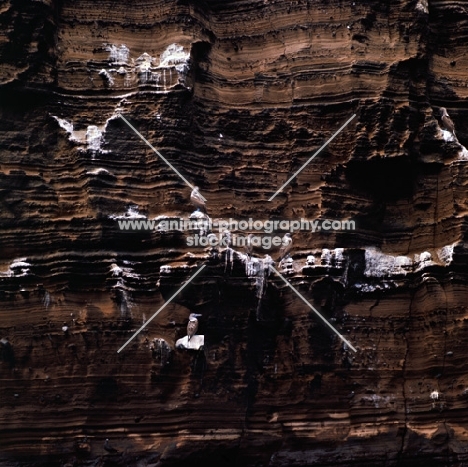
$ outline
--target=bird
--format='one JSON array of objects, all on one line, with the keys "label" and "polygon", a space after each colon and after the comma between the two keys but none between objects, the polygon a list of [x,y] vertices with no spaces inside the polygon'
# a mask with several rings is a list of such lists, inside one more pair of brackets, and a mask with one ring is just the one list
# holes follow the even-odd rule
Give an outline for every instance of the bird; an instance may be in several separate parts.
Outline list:
[{"label": "bird", "polygon": [[104,443],[104,448],[107,452],[112,453],[117,453],[118,451],[118,450],[112,447],[109,442],[109,439],[106,439]]},{"label": "bird", "polygon": [[290,232],[286,233],[282,239],[280,251],[280,256],[278,260],[278,261],[282,261],[286,256],[288,256],[290,251],[292,247],[292,240]]},{"label": "bird", "polygon": [[187,325],[187,332],[188,340],[189,342],[193,335],[195,335],[198,329],[198,317],[203,316],[195,313],[191,313],[189,316],[189,321]]},{"label": "bird", "polygon": [[196,208],[204,212],[206,212],[206,203],[199,191],[199,187],[198,186],[194,186],[190,196],[190,200],[194,205]]},{"label": "bird", "polygon": [[455,136],[454,124],[452,120],[448,114],[446,108],[442,107],[440,109],[441,116],[441,120],[444,127],[447,130]]}]

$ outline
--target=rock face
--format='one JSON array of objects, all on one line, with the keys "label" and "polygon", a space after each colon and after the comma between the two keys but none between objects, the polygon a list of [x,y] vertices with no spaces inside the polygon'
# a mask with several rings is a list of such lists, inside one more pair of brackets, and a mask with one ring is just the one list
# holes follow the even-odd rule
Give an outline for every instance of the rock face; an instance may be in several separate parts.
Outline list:
[{"label": "rock face", "polygon": [[[466,22],[468,9],[462,1],[394,1],[160,0],[132,1],[46,0],[26,2],[11,0],[0,5],[0,204],[2,209],[0,247],[0,465],[199,465],[253,466],[360,465],[464,465],[468,462],[466,417],[468,412],[467,339],[467,183],[468,151]],[[231,218],[240,221],[318,220],[316,227],[295,229],[290,254],[279,263],[281,244],[267,249],[269,239],[286,234],[278,224],[269,232],[219,224]],[[192,312],[202,314],[199,333],[204,336],[204,350],[195,354],[175,349],[175,342],[186,334],[187,317]],[[191,217],[214,224],[179,227],[193,212],[188,184],[199,187],[208,211]],[[271,197],[354,114],[349,124],[270,202]],[[280,274],[338,331],[334,334],[276,273]],[[355,230],[326,228],[323,220],[355,221]],[[162,306],[167,305],[122,352],[116,352]],[[445,107],[456,129],[452,133],[441,121],[440,108]],[[238,240],[249,233],[262,237],[246,250]],[[146,231],[126,223],[135,221],[151,223]],[[153,151],[120,116],[161,153]],[[185,182],[160,158],[160,154],[185,178]],[[202,265],[207,267],[177,294]],[[103,449],[106,438],[114,450]]]}]

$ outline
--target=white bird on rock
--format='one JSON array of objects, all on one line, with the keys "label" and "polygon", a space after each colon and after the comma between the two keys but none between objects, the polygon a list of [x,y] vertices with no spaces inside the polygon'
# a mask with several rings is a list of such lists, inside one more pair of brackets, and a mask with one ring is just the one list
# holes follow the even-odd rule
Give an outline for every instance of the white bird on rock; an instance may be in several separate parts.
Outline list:
[{"label": "white bird on rock", "polygon": [[193,203],[195,207],[203,211],[204,212],[206,212],[206,206],[205,208],[206,203],[199,191],[199,187],[195,186],[192,191],[190,197],[191,202]]},{"label": "white bird on rock", "polygon": [[198,320],[197,318],[202,316],[201,314],[191,313],[189,316],[189,321],[187,325],[187,331],[188,341],[190,341],[191,337],[196,334],[196,333],[198,329]]},{"label": "white bird on rock", "polygon": [[448,114],[446,108],[442,107],[440,109],[442,123],[445,129],[452,133],[455,136],[454,124],[452,120]]}]

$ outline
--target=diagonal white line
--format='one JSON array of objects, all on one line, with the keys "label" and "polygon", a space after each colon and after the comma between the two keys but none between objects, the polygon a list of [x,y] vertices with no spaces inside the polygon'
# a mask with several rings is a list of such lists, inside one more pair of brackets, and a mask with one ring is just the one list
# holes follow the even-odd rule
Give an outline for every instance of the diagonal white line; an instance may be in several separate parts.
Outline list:
[{"label": "diagonal white line", "polygon": [[274,271],[295,293],[309,308],[316,313],[327,326],[333,330],[333,332],[337,334],[340,339],[344,342],[355,352],[357,352],[356,348],[346,339],[340,334],[338,330],[327,321],[321,314],[286,280],[275,268],[270,265],[270,269]]},{"label": "diagonal white line", "polygon": [[116,352],[119,353],[138,335],[160,312],[195,278],[207,265],[202,265],[202,267],[196,271],[196,273],[192,276],[190,278],[168,301],[154,313],[152,317],[137,331],[136,330],[135,334]]},{"label": "diagonal white line", "polygon": [[[156,154],[175,172],[190,188],[194,189],[194,186],[189,182],[185,178],[157,149],[153,147],[149,141],[132,125],[128,121],[123,115],[119,114],[117,115],[138,135]],[[206,202],[207,201],[200,193],[200,197]]]},{"label": "diagonal white line", "polygon": [[353,116],[349,118],[347,122],[341,126],[329,140],[325,143],[292,175],[280,188],[275,194],[270,197],[268,201],[272,201],[295,177],[323,150],[350,122],[356,117],[356,113]]}]

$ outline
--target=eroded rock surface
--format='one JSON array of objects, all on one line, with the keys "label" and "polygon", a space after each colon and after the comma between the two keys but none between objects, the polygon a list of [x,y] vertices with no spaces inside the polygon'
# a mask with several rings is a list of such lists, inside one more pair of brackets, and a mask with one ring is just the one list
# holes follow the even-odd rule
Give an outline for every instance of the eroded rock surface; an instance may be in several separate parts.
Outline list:
[{"label": "eroded rock surface", "polygon": [[[24,2],[10,0],[0,5],[0,205],[2,209],[0,247],[0,465],[187,465],[202,460],[205,466],[406,465],[463,465],[468,462],[467,302],[467,248],[466,241],[468,142],[466,29],[468,9],[462,1],[380,1],[170,0],[126,1],[48,0]],[[291,252],[279,263],[281,247],[244,249],[234,244],[239,237],[255,231],[166,228],[161,222],[190,219],[354,220],[356,230],[293,231]],[[199,334],[204,335],[204,350],[195,354],[175,349],[191,312],[201,313]],[[192,214],[191,190],[127,124],[120,114],[207,198],[207,213]],[[205,268],[122,352],[116,352],[203,264]],[[355,347],[356,353],[326,326],[269,266],[277,270]],[[349,125],[271,202],[270,197],[355,113]],[[152,221],[155,228],[145,231],[120,231],[118,221]],[[188,244],[188,237],[212,235],[228,243],[199,247]],[[446,108],[455,125],[455,135],[442,126],[440,108]],[[262,236],[285,235],[280,229]]]}]

